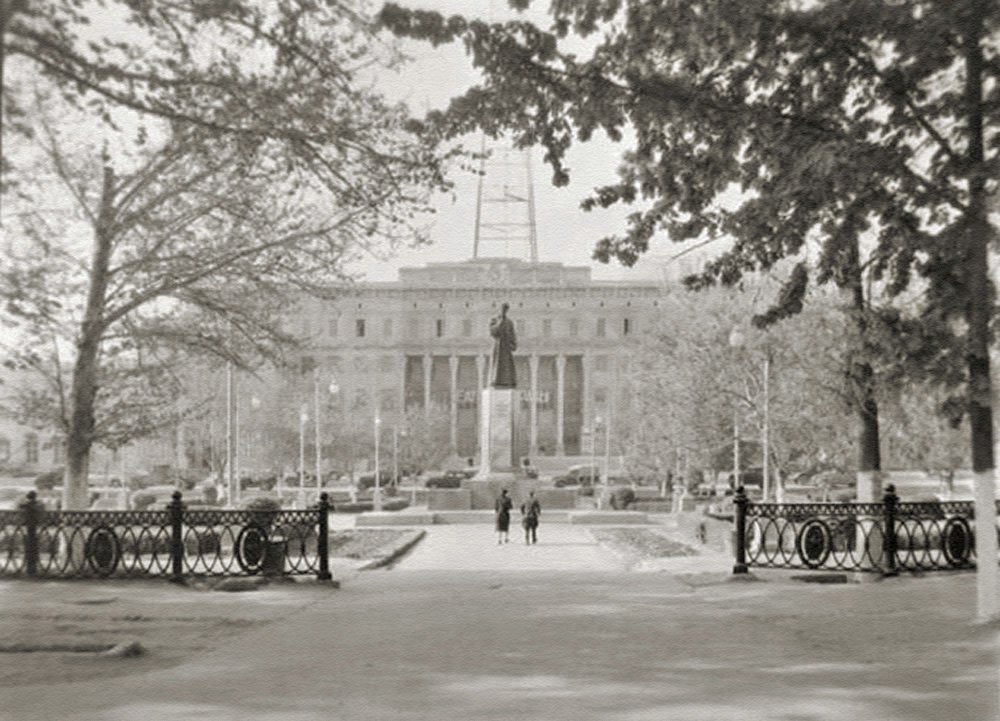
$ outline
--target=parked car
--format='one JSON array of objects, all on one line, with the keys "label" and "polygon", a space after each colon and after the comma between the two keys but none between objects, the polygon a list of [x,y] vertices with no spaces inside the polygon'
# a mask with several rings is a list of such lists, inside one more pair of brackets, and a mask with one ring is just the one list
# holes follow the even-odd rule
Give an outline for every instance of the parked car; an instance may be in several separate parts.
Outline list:
[{"label": "parked car", "polygon": [[471,475],[467,475],[467,470],[449,470],[439,475],[431,477],[427,480],[425,485],[429,488],[459,488],[463,480],[471,477]]},{"label": "parked car", "polygon": [[[375,488],[375,473],[367,473],[359,476],[359,480],[360,484],[363,489]],[[391,470],[380,470],[379,475],[380,487],[385,487],[393,483],[393,474]]]}]

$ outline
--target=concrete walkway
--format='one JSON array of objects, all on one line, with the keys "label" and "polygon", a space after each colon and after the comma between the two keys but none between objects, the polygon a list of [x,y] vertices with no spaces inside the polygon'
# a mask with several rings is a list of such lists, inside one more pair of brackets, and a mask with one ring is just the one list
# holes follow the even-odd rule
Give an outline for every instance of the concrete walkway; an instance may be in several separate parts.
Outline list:
[{"label": "concrete walkway", "polygon": [[[883,583],[823,586],[779,582],[695,584],[666,573],[487,571],[367,572],[278,621],[254,627],[215,649],[174,667],[127,675],[129,659],[102,660],[107,674],[87,682],[61,683],[58,657],[44,686],[30,685],[1,688],[0,719],[12,721],[304,721],[314,719],[354,721],[508,721],[513,718],[554,721],[991,721],[997,718],[996,630],[970,625],[975,580],[971,574],[890,580]],[[243,596],[200,596],[216,605],[266,602],[267,589],[252,601]]]},{"label": "concrete walkway", "polygon": [[[945,573],[835,586],[796,583],[775,574],[735,583],[727,570],[732,560],[720,554],[664,560],[647,573],[624,572],[628,559],[596,543],[590,529],[555,523],[539,528],[539,544],[527,547],[513,526],[511,543],[498,546],[491,525],[428,526],[426,538],[393,568],[344,576],[342,588],[273,586],[251,594],[213,594],[169,586],[157,599],[167,612],[193,624],[245,618],[243,630],[165,667],[141,669],[173,651],[151,645],[149,656],[138,659],[67,658],[53,654],[45,675],[32,684],[0,687],[0,721],[304,721],[315,719],[354,721],[506,721],[520,717],[543,721],[998,721],[997,628],[973,625],[975,578],[972,573]],[[107,618],[135,626],[154,611],[127,606],[124,595],[106,606]],[[55,583],[58,593],[114,595],[114,583]],[[66,668],[75,664],[104,664],[84,680],[64,682]],[[31,585],[17,586],[21,617],[31,618]],[[18,663],[17,654],[0,654],[0,663]],[[54,596],[51,584],[41,584],[36,592]],[[301,592],[301,606],[291,602]]]},{"label": "concrete walkway", "polygon": [[623,570],[625,566],[622,558],[599,544],[586,528],[564,524],[542,525],[538,530],[538,543],[531,545],[524,544],[523,529],[512,523],[509,543],[498,545],[496,533],[491,525],[476,524],[439,525],[426,527],[426,535],[416,547],[395,565],[394,570],[403,572],[436,570],[445,571],[601,571]]}]

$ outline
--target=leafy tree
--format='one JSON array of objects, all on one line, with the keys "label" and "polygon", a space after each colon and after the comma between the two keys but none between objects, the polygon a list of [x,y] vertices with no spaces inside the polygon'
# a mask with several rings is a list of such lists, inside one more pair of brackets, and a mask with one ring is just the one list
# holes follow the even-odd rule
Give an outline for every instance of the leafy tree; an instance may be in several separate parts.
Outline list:
[{"label": "leafy tree", "polygon": [[[566,151],[601,130],[616,142],[634,136],[622,154],[617,180],[595,190],[583,207],[639,204],[624,234],[599,240],[594,257],[632,264],[661,232],[676,241],[728,235],[734,244],[691,283],[697,287],[716,282],[735,285],[748,272],[771,269],[780,258],[814,252],[815,280],[841,288],[855,324],[848,370],[856,388],[861,471],[879,469],[878,411],[870,334],[881,313],[866,294],[866,280],[881,282],[891,298],[919,278],[924,292],[916,315],[929,342],[921,359],[957,371],[971,428],[974,468],[986,478],[994,465],[988,355],[993,297],[987,271],[987,244],[994,235],[985,207],[997,177],[1000,115],[1000,57],[997,52],[1000,6],[989,0],[957,0],[953,2],[860,0],[745,2],[738,0],[571,0],[550,5],[551,25],[546,31],[523,20],[493,24],[386,5],[379,19],[396,34],[437,44],[460,40],[485,79],[428,120],[444,134],[511,132],[519,146],[542,144],[556,184],[567,183]],[[790,313],[800,304],[809,275],[804,263],[773,314],[762,314],[761,324]],[[584,57],[563,47],[582,36],[593,48]],[[944,331],[955,334],[954,342],[940,343]],[[724,198],[736,189],[739,199],[727,205]]]},{"label": "leafy tree", "polygon": [[[385,56],[364,18],[345,3],[183,2],[167,4],[112,3],[106,32],[87,28],[89,7],[57,1],[4,5],[4,129],[12,140],[3,148],[9,189],[3,207],[10,262],[3,270],[4,317],[19,327],[18,347],[10,350],[13,364],[46,369],[55,389],[48,416],[65,429],[67,441],[66,508],[84,503],[90,450],[94,442],[116,445],[177,421],[179,380],[173,370],[179,357],[211,355],[247,367],[259,356],[278,361],[298,336],[284,320],[302,294],[328,294],[347,279],[343,263],[358,253],[377,252],[420,237],[416,227],[430,188],[443,185],[439,157],[410,131],[406,109],[390,105],[368,87],[365,72]],[[53,216],[46,207],[64,196],[73,203]],[[72,360],[61,361],[67,341],[73,345]],[[34,83],[38,70],[49,85]]]},{"label": "leafy tree", "polygon": [[432,404],[430,408],[412,406],[406,409],[399,426],[400,435],[398,440],[400,456],[400,468],[415,468],[424,471],[439,468],[451,452],[450,437],[450,428],[451,418],[449,409],[437,404]]},{"label": "leafy tree", "polygon": [[630,455],[657,462],[662,469],[675,457],[685,457],[688,466],[726,470],[731,469],[734,421],[740,423],[741,467],[760,466],[764,417],[763,360],[771,357],[768,388],[769,468],[784,479],[812,476],[823,470],[856,468],[850,456],[849,410],[852,406],[849,384],[844,382],[840,344],[845,321],[830,298],[820,299],[798,316],[765,333],[747,331],[743,347],[732,347],[728,338],[744,323],[744,311],[761,292],[760,285],[743,291],[708,289],[695,296],[675,293],[664,302],[662,323],[646,336],[632,366],[635,404],[622,423],[625,434],[633,440]]}]

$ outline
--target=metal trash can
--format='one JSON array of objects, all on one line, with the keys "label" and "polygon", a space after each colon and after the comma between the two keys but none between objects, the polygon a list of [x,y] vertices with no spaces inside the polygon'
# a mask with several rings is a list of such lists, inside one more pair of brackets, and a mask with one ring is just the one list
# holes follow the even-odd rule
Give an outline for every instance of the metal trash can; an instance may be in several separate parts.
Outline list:
[{"label": "metal trash can", "polygon": [[281,537],[271,537],[265,543],[264,556],[261,568],[263,575],[268,576],[279,576],[284,574],[285,570],[285,561],[287,545],[286,539]]}]

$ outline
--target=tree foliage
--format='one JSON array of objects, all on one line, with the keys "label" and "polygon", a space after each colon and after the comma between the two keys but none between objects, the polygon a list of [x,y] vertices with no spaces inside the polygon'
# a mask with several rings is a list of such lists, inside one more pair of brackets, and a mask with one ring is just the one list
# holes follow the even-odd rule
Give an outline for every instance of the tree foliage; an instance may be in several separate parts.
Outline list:
[{"label": "tree foliage", "polygon": [[[817,283],[833,283],[850,293],[859,340],[851,364],[853,380],[867,395],[859,410],[863,424],[877,417],[868,333],[877,306],[864,296],[866,278],[894,298],[917,282],[922,292],[911,316],[935,326],[927,338],[940,341],[944,329],[953,333],[952,342],[936,347],[964,391],[964,410],[970,415],[976,468],[992,468],[988,351],[993,294],[986,272],[986,247],[995,234],[986,217],[986,198],[995,193],[1000,161],[1000,6],[988,0],[957,0],[953,2],[857,0],[746,2],[739,0],[574,0],[551,3],[547,30],[522,20],[492,24],[386,5],[380,21],[398,35],[439,43],[461,41],[485,80],[429,119],[446,136],[480,129],[489,134],[510,132],[518,145],[543,144],[555,184],[565,184],[570,170],[564,164],[568,148],[600,131],[615,141],[633,136],[622,154],[616,180],[595,189],[582,207],[634,206],[625,233],[597,240],[594,258],[632,264],[662,234],[675,241],[728,236],[733,245],[690,281],[693,287],[737,283],[748,273],[771,270],[784,257],[809,255]],[[805,282],[800,276],[784,298],[795,307]],[[589,40],[587,53],[568,51],[568,40]]]},{"label": "tree foliage", "polygon": [[[329,295],[348,280],[344,263],[362,253],[383,253],[400,243],[420,242],[420,221],[432,189],[446,186],[437,149],[415,133],[405,108],[388,103],[370,87],[370,68],[394,60],[391,48],[374,37],[369,22],[348,3],[185,2],[93,4],[54,0],[42,3],[5,5],[4,85],[5,179],[4,223],[11,262],[3,268],[4,316],[20,330],[12,362],[45,370],[62,392],[51,405],[68,438],[68,476],[83,484],[90,446],[97,441],[116,445],[176,420],[179,413],[177,359],[210,355],[247,367],[261,357],[279,361],[296,339],[285,320],[302,294]],[[63,361],[55,351],[72,343],[71,360]],[[89,26],[100,10],[101,28]]]}]

